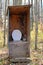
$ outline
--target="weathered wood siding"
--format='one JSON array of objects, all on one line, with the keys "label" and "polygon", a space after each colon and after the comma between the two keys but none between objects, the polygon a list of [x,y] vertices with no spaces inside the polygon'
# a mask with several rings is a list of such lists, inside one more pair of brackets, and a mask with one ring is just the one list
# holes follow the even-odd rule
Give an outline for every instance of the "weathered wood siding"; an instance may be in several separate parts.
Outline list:
[{"label": "weathered wood siding", "polygon": [[[9,40],[11,38],[11,34],[12,34],[13,30],[18,29],[22,32],[24,38],[26,36],[26,38],[27,40],[26,41],[22,41],[22,42],[20,41],[19,42],[9,41],[8,45],[9,44],[9,54],[12,58],[15,58],[15,57],[29,57],[30,56],[30,5],[28,5],[26,6],[26,5],[25,6],[12,6],[13,7],[9,6],[8,8],[9,8],[9,35],[10,37],[9,37]],[[17,44],[14,44],[14,43],[17,43]],[[21,46],[20,44],[22,44]],[[25,43],[24,42],[25,42]],[[17,44],[18,44],[18,45]],[[20,46],[19,45],[20,45]]]}]

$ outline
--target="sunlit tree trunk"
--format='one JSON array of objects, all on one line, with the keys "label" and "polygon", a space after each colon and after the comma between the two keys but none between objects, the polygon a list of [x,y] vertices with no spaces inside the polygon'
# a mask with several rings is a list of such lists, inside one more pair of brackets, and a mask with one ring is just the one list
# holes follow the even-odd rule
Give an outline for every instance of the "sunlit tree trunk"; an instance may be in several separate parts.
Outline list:
[{"label": "sunlit tree trunk", "polygon": [[13,4],[14,6],[17,5],[21,5],[22,4],[22,0],[13,0]]},{"label": "sunlit tree trunk", "polygon": [[11,0],[8,0],[8,4],[9,6],[9,1]]},{"label": "sunlit tree trunk", "polygon": [[37,50],[37,44],[38,38],[37,40],[38,32],[38,0],[35,0],[35,50]]},{"label": "sunlit tree trunk", "polygon": [[41,9],[42,7],[42,0],[41,1]]},{"label": "sunlit tree trunk", "polygon": [[4,16],[4,42],[3,46],[5,46],[6,42],[6,7],[7,1],[5,0],[5,5]]},{"label": "sunlit tree trunk", "polygon": [[31,0],[32,8],[31,9],[32,19],[31,24],[32,22],[32,30],[33,28],[33,20],[34,22],[33,17],[33,0]]},{"label": "sunlit tree trunk", "polygon": [[43,12],[42,14],[43,10],[43,6],[42,8],[43,3],[42,5],[42,0],[40,0],[40,29],[43,33]]},{"label": "sunlit tree trunk", "polygon": [[14,0],[13,1],[13,6],[14,4]]}]

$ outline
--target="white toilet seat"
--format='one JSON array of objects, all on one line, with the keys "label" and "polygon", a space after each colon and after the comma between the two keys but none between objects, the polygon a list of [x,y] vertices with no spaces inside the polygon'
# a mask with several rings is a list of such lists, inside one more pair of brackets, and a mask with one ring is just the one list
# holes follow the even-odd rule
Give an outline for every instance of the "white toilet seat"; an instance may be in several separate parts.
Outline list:
[{"label": "white toilet seat", "polygon": [[22,34],[20,30],[16,29],[17,30],[13,30],[12,35],[13,40],[16,41],[20,41],[22,36]]}]

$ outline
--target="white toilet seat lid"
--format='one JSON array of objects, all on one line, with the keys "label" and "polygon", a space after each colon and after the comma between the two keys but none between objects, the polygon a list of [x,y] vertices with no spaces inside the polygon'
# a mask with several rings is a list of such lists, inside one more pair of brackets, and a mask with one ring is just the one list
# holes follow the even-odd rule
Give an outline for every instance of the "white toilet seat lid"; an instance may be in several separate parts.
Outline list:
[{"label": "white toilet seat lid", "polygon": [[13,30],[12,35],[12,37],[14,41],[18,41],[21,40],[22,34],[20,30]]}]

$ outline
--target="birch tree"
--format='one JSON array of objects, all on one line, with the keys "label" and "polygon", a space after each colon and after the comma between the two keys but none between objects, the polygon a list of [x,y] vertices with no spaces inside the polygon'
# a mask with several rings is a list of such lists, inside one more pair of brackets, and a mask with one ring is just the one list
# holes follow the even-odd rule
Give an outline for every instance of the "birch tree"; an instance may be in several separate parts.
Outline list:
[{"label": "birch tree", "polygon": [[33,17],[33,0],[31,0],[32,7],[31,10],[31,15],[32,21],[31,19],[32,30],[33,28],[33,20],[34,22]]},{"label": "birch tree", "polygon": [[6,39],[6,35],[5,37],[6,33],[6,7],[7,1],[5,0],[4,6],[5,4],[4,9],[5,7],[4,12],[4,42],[3,46],[5,46],[6,41],[5,43]]},{"label": "birch tree", "polygon": [[38,38],[37,40],[38,32],[38,0],[35,0],[35,50],[37,50],[37,44]]}]

